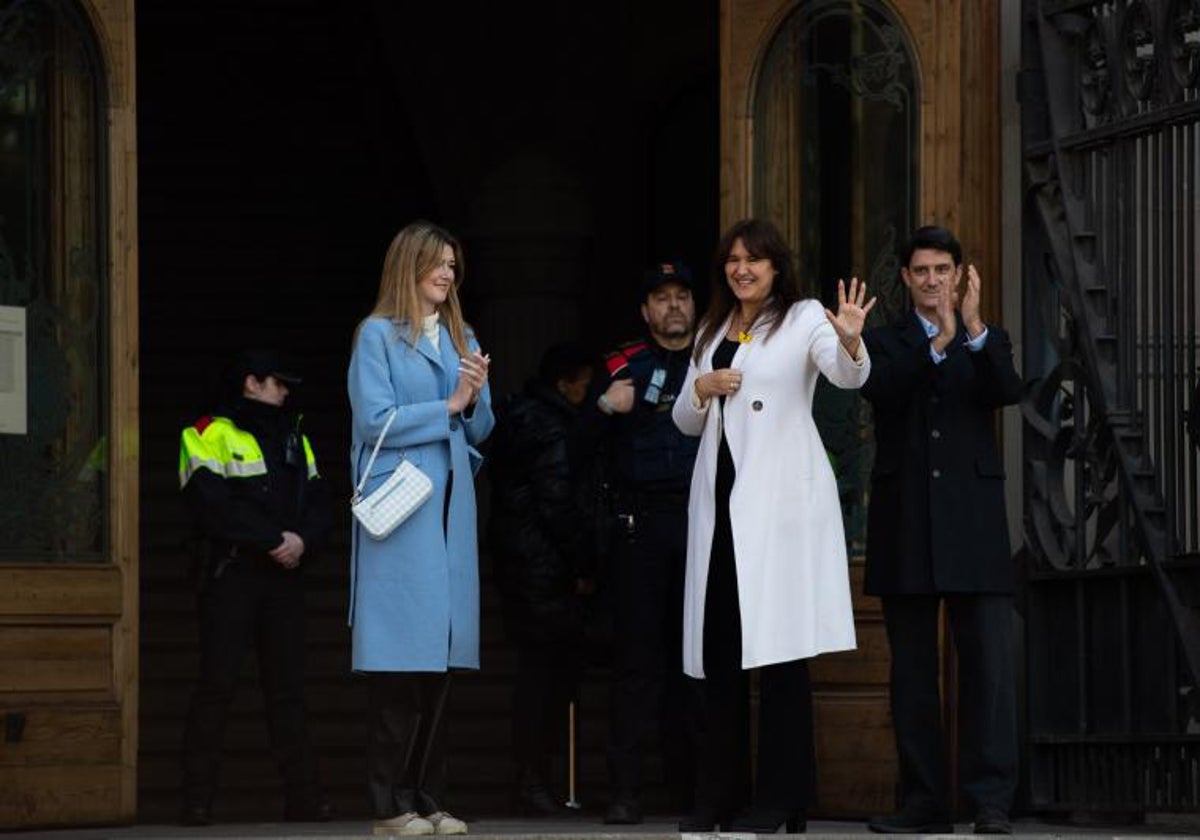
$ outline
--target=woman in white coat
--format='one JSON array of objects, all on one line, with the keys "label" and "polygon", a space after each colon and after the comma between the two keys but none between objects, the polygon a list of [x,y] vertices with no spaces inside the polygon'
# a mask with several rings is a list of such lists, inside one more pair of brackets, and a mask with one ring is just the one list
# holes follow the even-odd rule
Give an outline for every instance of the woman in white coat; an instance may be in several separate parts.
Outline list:
[{"label": "woman in white coat", "polygon": [[463,319],[456,290],[462,279],[462,251],[451,234],[427,222],[414,222],[396,235],[385,258],[378,299],[372,314],[359,327],[347,376],[353,420],[352,477],[356,483],[364,477],[375,442],[383,435],[378,457],[365,479],[364,494],[372,493],[405,458],[429,476],[434,494],[385,539],[374,540],[356,523],[352,536],[351,596],[352,658],[354,670],[365,675],[368,695],[368,792],[376,820],[374,834],[465,834],[466,824],[446,812],[443,719],[452,671],[479,668],[479,581],[473,472],[480,458],[475,449],[494,425],[487,382],[488,362]]},{"label": "woman in white coat", "polygon": [[[684,611],[684,671],[699,682],[697,808],[680,830],[707,831],[720,824],[727,830],[774,834],[785,823],[790,831],[800,831],[816,790],[808,658],[824,652],[853,649],[855,640],[843,526],[835,478],[812,417],[812,397],[819,373],[841,388],[856,389],[866,381],[871,364],[859,336],[874,299],[864,305],[865,285],[839,283],[837,314],[812,299],[801,300],[790,254],[779,232],[768,221],[744,220],[725,233],[718,247],[711,303],[701,327],[688,376],[672,417],[682,432],[702,437],[691,485]],[[748,669],[759,668],[760,704],[756,791],[750,798]]]}]

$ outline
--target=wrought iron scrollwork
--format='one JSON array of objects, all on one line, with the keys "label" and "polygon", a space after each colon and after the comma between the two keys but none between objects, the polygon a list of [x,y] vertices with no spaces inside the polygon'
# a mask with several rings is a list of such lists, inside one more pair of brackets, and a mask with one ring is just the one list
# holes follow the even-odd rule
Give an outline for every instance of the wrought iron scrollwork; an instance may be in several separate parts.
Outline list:
[{"label": "wrought iron scrollwork", "polygon": [[909,300],[907,290],[900,278],[899,236],[895,225],[886,225],[881,230],[877,249],[868,274],[868,285],[874,295],[878,297],[878,304],[869,316],[871,325],[888,323],[901,317],[909,309]]},{"label": "wrought iron scrollwork", "polygon": [[1150,13],[1145,3],[1140,0],[1136,0],[1126,7],[1123,27],[1124,61],[1127,86],[1136,100],[1148,100],[1155,90],[1155,82],[1158,72],[1158,62],[1154,31]]},{"label": "wrought iron scrollwork", "polygon": [[1081,91],[1083,106],[1088,113],[1098,116],[1104,114],[1109,107],[1112,81],[1106,43],[1098,26],[1094,22],[1090,25],[1087,36],[1082,40],[1084,54],[1082,60]]},{"label": "wrought iron scrollwork", "polygon": [[815,62],[809,65],[808,72],[814,76],[824,74],[835,84],[863,100],[885,102],[901,112],[909,103],[909,88],[901,74],[908,62],[903,36],[894,26],[876,23],[865,16],[862,23],[872,35],[867,39],[879,47],[875,51],[853,55],[848,62],[843,64],[821,63]]},{"label": "wrought iron scrollwork", "polygon": [[[1194,0],[1097,0],[1090,3],[1025,0],[1032,48],[1024,51],[1027,72],[1045,84],[1024,99],[1027,205],[1025,230],[1026,375],[1038,377],[1024,400],[1028,651],[1030,690],[1030,785],[1035,807],[1087,810],[1200,810],[1194,731],[1200,716],[1200,464],[1181,423],[1197,381],[1199,309],[1194,286],[1200,213],[1193,199],[1200,187],[1200,102],[1194,93],[1200,44],[1200,4]],[[1184,762],[1163,774],[1154,763],[1181,755]]]},{"label": "wrought iron scrollwork", "polygon": [[1025,540],[1050,567],[1062,571],[1105,568],[1118,565],[1118,545],[1119,489],[1118,458],[1111,435],[1099,415],[1089,410],[1086,378],[1077,359],[1067,359],[1031,386],[1021,410],[1032,433],[1026,443],[1026,457],[1031,469],[1030,486],[1026,501],[1031,526]]},{"label": "wrought iron scrollwork", "polygon": [[1200,0],[1175,0],[1172,11],[1168,18],[1171,67],[1178,82],[1185,88],[1195,88],[1200,80]]}]

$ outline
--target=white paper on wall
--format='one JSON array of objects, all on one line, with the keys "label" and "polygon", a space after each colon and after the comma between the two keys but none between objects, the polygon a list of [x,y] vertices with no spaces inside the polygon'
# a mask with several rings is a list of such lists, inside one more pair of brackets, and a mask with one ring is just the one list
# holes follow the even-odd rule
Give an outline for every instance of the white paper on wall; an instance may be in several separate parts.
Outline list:
[{"label": "white paper on wall", "polygon": [[23,435],[27,433],[27,359],[26,310],[22,307],[0,306],[0,434],[16,434]]}]

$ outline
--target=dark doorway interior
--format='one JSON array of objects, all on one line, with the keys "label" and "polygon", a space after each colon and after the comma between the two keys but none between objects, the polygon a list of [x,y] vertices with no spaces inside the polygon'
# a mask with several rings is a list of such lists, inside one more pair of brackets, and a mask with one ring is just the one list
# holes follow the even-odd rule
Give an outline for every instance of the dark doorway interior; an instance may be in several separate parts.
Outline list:
[{"label": "dark doorway interior", "polygon": [[[347,498],[348,415],[344,379],[353,328],[373,303],[383,251],[394,232],[416,217],[437,221],[464,237],[467,255],[466,310],[494,359],[496,393],[518,387],[546,343],[574,334],[599,349],[635,328],[635,292],[642,267],[657,257],[682,258],[704,277],[717,232],[717,3],[686,0],[495,4],[449,0],[439,3],[215,0],[202,8],[149,2],[137,5],[141,327],[142,579],[140,804],[144,821],[169,820],[176,814],[178,738],[194,668],[194,618],[184,545],[186,526],[175,480],[179,428],[206,410],[209,377],[224,354],[243,344],[276,345],[298,353],[308,380],[298,395],[320,462],[338,498]],[[310,704],[326,782],[341,815],[362,815],[362,688],[348,672],[345,514],[337,538],[310,572]],[[512,663],[499,621],[484,556],[484,670],[460,681],[451,736],[458,808],[468,815],[504,813],[509,789],[508,686]],[[282,807],[251,662],[229,724],[219,819],[274,819]],[[589,807],[604,805],[604,674],[594,671],[585,688],[580,796]],[[652,807],[674,810],[664,787]]]}]

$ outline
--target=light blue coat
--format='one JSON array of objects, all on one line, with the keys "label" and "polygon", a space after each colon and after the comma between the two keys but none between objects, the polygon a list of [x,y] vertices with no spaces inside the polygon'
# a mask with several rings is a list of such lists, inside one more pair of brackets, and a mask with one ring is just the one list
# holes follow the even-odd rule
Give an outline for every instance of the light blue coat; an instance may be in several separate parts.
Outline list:
[{"label": "light blue coat", "polygon": [[[486,438],[495,423],[486,386],[468,417],[448,415],[447,401],[457,385],[460,357],[445,326],[440,326],[439,350],[423,334],[415,346],[409,343],[408,325],[397,327],[389,318],[371,317],[362,322],[347,375],[352,415],[351,475],[356,485],[392,408],[399,408],[363,490],[368,494],[393,471],[402,454],[433,480],[433,496],[384,540],[374,540],[353,523],[350,618],[354,671],[444,672],[450,668],[479,668],[479,588],[476,507],[473,474],[481,459],[474,446]],[[448,484],[451,488],[446,529],[442,530]],[[470,349],[479,350],[473,336],[469,336]]]}]

